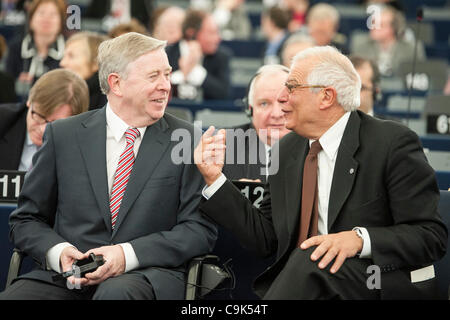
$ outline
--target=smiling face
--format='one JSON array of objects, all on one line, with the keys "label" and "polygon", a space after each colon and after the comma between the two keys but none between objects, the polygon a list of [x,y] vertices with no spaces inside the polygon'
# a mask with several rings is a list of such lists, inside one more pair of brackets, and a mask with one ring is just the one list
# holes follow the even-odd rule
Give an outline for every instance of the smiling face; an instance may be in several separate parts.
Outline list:
[{"label": "smiling face", "polygon": [[[282,111],[284,103],[277,100],[279,93],[283,90],[284,84],[289,74],[281,70],[262,73],[255,81],[253,85],[253,94],[252,105],[253,111],[252,122],[259,136],[266,144],[271,145],[288,133],[290,131],[285,127],[284,120],[284,115]],[[267,141],[261,131],[263,129],[267,129]]]},{"label": "smiling face", "polygon": [[157,49],[141,56],[137,59],[128,65],[124,75],[118,77],[116,82],[112,87],[115,94],[120,100],[120,110],[115,110],[122,118],[126,122],[130,125],[141,127],[151,125],[163,117],[168,100],[170,89],[170,77],[171,69],[164,49]]}]

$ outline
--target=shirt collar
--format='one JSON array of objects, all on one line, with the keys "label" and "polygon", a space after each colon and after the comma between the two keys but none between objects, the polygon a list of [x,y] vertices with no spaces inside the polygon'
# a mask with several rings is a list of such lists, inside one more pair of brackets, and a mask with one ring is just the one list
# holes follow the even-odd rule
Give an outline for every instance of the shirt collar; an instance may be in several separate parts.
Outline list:
[{"label": "shirt collar", "polygon": [[[110,103],[107,103],[106,112],[106,119],[107,125],[111,131],[116,141],[117,142],[121,141],[120,140],[124,135],[126,131],[126,130],[131,127],[123,121],[119,116],[115,114],[109,104]],[[144,135],[147,127],[142,127],[140,128],[136,128],[139,130],[141,139]]]},{"label": "shirt collar", "polygon": [[27,130],[27,132],[25,141],[25,145],[31,147],[29,146],[34,146],[34,144],[31,139],[29,134]]},{"label": "shirt collar", "polygon": [[[336,158],[337,152],[343,136],[346,127],[351,113],[347,111],[341,118],[320,137],[319,141],[321,145],[323,150],[329,159],[333,160]],[[309,140],[310,146],[315,140]]]}]

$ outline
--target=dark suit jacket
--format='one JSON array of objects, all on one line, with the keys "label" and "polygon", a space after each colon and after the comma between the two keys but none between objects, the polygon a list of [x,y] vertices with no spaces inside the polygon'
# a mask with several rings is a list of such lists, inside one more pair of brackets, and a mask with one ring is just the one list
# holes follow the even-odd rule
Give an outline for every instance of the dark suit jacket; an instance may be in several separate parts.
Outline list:
[{"label": "dark suit jacket", "polygon": [[[131,16],[139,20],[145,26],[149,25],[151,15],[153,8],[152,0],[131,0]],[[91,2],[86,12],[86,17],[94,18],[98,18],[100,19],[110,13],[111,9],[111,0],[96,0]]]},{"label": "dark suit jacket", "polygon": [[8,104],[0,105],[0,169],[7,170],[17,170],[19,167],[26,135],[27,128],[26,125],[26,118],[28,110],[25,104],[21,103],[16,104]]},{"label": "dark suit jacket", "polygon": [[[8,54],[6,58],[5,67],[5,71],[16,80],[22,72],[28,72],[30,67],[31,59],[22,59],[22,43],[25,36],[20,35],[15,37],[12,41],[11,45],[9,46],[9,50]],[[59,61],[47,56],[43,63],[48,72],[49,71],[59,68]],[[34,84],[37,80],[37,77],[33,81]]]},{"label": "dark suit jacket", "polygon": [[115,228],[112,232],[106,165],[106,107],[47,124],[43,145],[34,158],[33,168],[29,172],[20,195],[17,209],[10,215],[11,239],[15,246],[29,255],[42,267],[22,277],[51,282],[52,271],[45,271],[47,251],[55,245],[67,241],[83,252],[97,247],[128,242],[132,245],[140,265],[139,269],[134,271],[143,274],[153,286],[157,299],[183,299],[185,291],[185,263],[193,257],[211,252],[218,230],[197,211],[203,185],[202,177],[194,164],[175,164],[171,158],[172,149],[176,144],[170,137],[174,130],[184,130],[193,136],[193,126],[168,114],[154,124],[148,127],[140,147],[120,209]]},{"label": "dark suit jacket", "polygon": [[[424,293],[410,281],[409,271],[429,265],[439,259],[445,254],[447,239],[447,230],[438,212],[439,192],[433,170],[427,162],[417,135],[402,125],[389,121],[381,121],[358,111],[351,114],[338,151],[330,195],[328,217],[328,233],[334,233],[351,230],[355,226],[366,227],[371,238],[372,262],[381,269],[381,299],[424,297]],[[255,281],[254,288],[257,294],[263,297],[285,264],[296,245],[298,234],[303,164],[309,149],[309,140],[291,132],[280,140],[280,167],[278,175],[270,176],[265,198],[259,210],[251,206],[228,181],[207,201],[203,202],[200,209],[220,224],[234,231],[244,246],[258,251],[261,255],[266,256],[276,252],[278,260]]]},{"label": "dark suit jacket", "polygon": [[9,103],[13,103],[18,101],[15,91],[15,79],[11,76],[8,74],[4,72],[0,72],[0,88],[2,88],[0,91],[0,104]]},{"label": "dark suit jacket", "polygon": [[[207,70],[207,75],[201,87],[203,90],[203,99],[206,100],[219,99],[224,100],[229,98],[230,90],[230,65],[231,53],[225,48],[219,47],[216,53],[212,55],[206,55],[203,59],[203,67]],[[173,71],[179,70],[179,66],[178,62],[181,55],[180,52],[179,42],[178,42],[166,48],[166,52],[168,56],[169,62],[172,67]],[[174,97],[177,97],[177,86],[172,86],[172,93]]]},{"label": "dark suit jacket", "polygon": [[[223,172],[228,179],[233,180],[238,180],[242,178],[251,179],[259,179],[263,182],[266,182],[265,168],[266,156],[264,143],[259,139],[255,129],[251,123],[249,123],[235,128],[234,145],[232,149],[231,140],[234,137],[227,136],[227,142],[226,159]],[[239,145],[239,139],[236,135],[236,130],[240,129],[246,134],[244,140],[240,141],[242,145]],[[231,155],[232,151],[234,156]],[[240,163],[237,162],[241,159]],[[226,131],[229,133],[232,131]]]},{"label": "dark suit jacket", "polygon": [[102,93],[99,82],[99,76],[97,71],[96,73],[86,80],[87,86],[88,84],[90,102],[89,103],[89,110],[92,110],[102,108],[107,102],[107,96]]}]

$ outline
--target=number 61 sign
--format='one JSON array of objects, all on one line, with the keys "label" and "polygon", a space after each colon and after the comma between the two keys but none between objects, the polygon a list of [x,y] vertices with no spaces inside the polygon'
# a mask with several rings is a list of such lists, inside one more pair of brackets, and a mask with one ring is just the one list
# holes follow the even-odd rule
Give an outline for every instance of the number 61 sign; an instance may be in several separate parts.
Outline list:
[{"label": "number 61 sign", "polygon": [[10,171],[0,170],[0,202],[17,202],[18,197],[20,192],[23,185],[24,179],[26,172],[18,171]]}]

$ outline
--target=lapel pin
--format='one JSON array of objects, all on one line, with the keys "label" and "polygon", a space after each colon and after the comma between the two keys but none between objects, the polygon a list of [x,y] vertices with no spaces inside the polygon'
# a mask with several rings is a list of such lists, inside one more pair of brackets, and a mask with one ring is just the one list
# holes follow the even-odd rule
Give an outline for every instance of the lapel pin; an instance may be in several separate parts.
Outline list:
[{"label": "lapel pin", "polygon": [[349,171],[350,174],[354,174],[355,171],[354,168],[351,168]]}]

